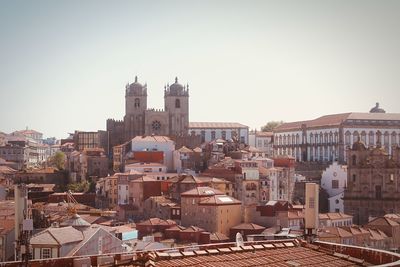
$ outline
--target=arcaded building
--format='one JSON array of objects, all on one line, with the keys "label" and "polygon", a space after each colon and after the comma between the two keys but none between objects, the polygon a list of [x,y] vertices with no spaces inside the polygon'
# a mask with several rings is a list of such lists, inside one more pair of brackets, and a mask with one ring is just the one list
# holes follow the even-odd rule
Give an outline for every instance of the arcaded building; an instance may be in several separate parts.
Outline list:
[{"label": "arcaded building", "polygon": [[126,85],[125,92],[125,117],[121,120],[107,119],[107,131],[109,135],[109,145],[110,149],[115,146],[130,140],[136,136],[151,135],[180,136],[187,135],[189,128],[189,85],[184,86],[179,83],[176,77],[174,84],[164,86],[164,109],[155,109],[147,107],[147,84],[142,85],[135,76],[135,82]]},{"label": "arcaded building", "polygon": [[297,161],[308,161],[331,162],[336,160],[342,163],[346,163],[346,149],[354,144],[359,138],[367,146],[376,146],[379,142],[390,155],[393,145],[399,145],[400,135],[400,113],[387,113],[377,104],[367,113],[347,113],[327,115],[311,120],[293,122],[285,123],[274,129],[274,156],[289,155],[295,157]]},{"label": "arcaded building", "polygon": [[394,213],[400,213],[400,148],[397,146],[392,148],[392,156],[390,156],[384,148],[379,145],[373,148],[367,148],[362,141],[358,141],[353,144],[352,148],[347,151],[348,159],[347,163],[348,167],[347,176],[347,187],[344,192],[344,213],[353,215],[355,224],[364,224],[368,222],[371,217],[376,217]]}]

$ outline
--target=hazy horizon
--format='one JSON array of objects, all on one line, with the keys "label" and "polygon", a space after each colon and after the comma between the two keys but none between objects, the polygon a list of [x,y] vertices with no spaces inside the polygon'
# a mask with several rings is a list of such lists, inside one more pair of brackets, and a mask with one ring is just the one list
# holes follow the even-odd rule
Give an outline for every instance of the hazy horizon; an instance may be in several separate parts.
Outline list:
[{"label": "hazy horizon", "polygon": [[359,1],[200,1],[115,1],[1,1],[0,6],[0,99],[0,130],[7,133],[27,127],[43,132],[46,137],[64,138],[75,130],[93,131],[105,128],[107,118],[123,119],[125,85],[137,75],[140,83],[148,83],[148,108],[163,108],[164,85],[173,83],[176,75],[182,84],[190,83],[190,121],[209,121],[238,122],[258,129],[270,120],[296,121],[313,119],[323,115],[350,112],[368,112],[377,102],[389,113],[400,113],[399,99],[400,67],[400,1]]}]

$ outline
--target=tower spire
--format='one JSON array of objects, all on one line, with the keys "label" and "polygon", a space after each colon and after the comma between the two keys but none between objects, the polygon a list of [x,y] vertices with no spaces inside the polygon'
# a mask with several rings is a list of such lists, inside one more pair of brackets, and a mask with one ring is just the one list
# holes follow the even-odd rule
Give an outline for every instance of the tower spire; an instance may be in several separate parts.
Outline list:
[{"label": "tower spire", "polygon": [[135,76],[135,83],[139,82],[138,81],[138,77],[136,76]]}]

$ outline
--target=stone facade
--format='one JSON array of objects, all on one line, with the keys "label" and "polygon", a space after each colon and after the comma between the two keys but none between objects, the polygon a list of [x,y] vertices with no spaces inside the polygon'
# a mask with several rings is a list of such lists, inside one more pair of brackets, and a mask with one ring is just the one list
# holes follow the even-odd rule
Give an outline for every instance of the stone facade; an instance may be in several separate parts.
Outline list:
[{"label": "stone facade", "polygon": [[184,86],[179,83],[177,78],[175,78],[175,84],[164,86],[164,110],[150,109],[147,106],[147,84],[142,85],[135,76],[135,82],[126,86],[125,103],[125,115],[122,121],[107,119],[107,130],[109,134],[109,147],[111,148],[116,145],[119,145],[137,136],[150,135],[161,135],[172,136],[187,135],[189,127],[189,85]]},{"label": "stone facade", "polygon": [[382,216],[389,213],[400,213],[400,148],[397,146],[392,148],[392,157],[389,156],[385,149],[379,146],[367,149],[362,141],[358,141],[347,151],[348,159],[348,166],[347,187],[344,193],[344,210],[346,214],[350,214],[354,216],[354,222],[357,224],[364,224],[368,222],[370,217],[375,217]]}]

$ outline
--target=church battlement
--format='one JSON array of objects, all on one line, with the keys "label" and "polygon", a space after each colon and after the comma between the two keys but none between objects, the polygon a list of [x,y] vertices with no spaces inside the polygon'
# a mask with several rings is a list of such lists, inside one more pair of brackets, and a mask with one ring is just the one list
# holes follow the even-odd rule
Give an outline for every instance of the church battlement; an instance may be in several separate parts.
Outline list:
[{"label": "church battlement", "polygon": [[106,122],[108,126],[108,124],[117,124],[125,122],[122,120],[118,120],[109,118],[109,120],[108,118]]},{"label": "church battlement", "polygon": [[149,108],[145,111],[148,112],[159,113],[163,113],[166,111],[163,109],[157,109],[153,108]]},{"label": "church battlement", "polygon": [[121,144],[130,140],[136,136],[148,135],[154,133],[161,135],[186,135],[189,123],[189,85],[183,85],[178,82],[178,77],[175,78],[175,82],[170,85],[165,85],[164,90],[164,108],[148,108],[147,103],[147,83],[141,84],[136,76],[133,83],[128,83],[125,87],[125,114],[123,120],[108,119],[106,123],[109,136],[110,147]]}]

